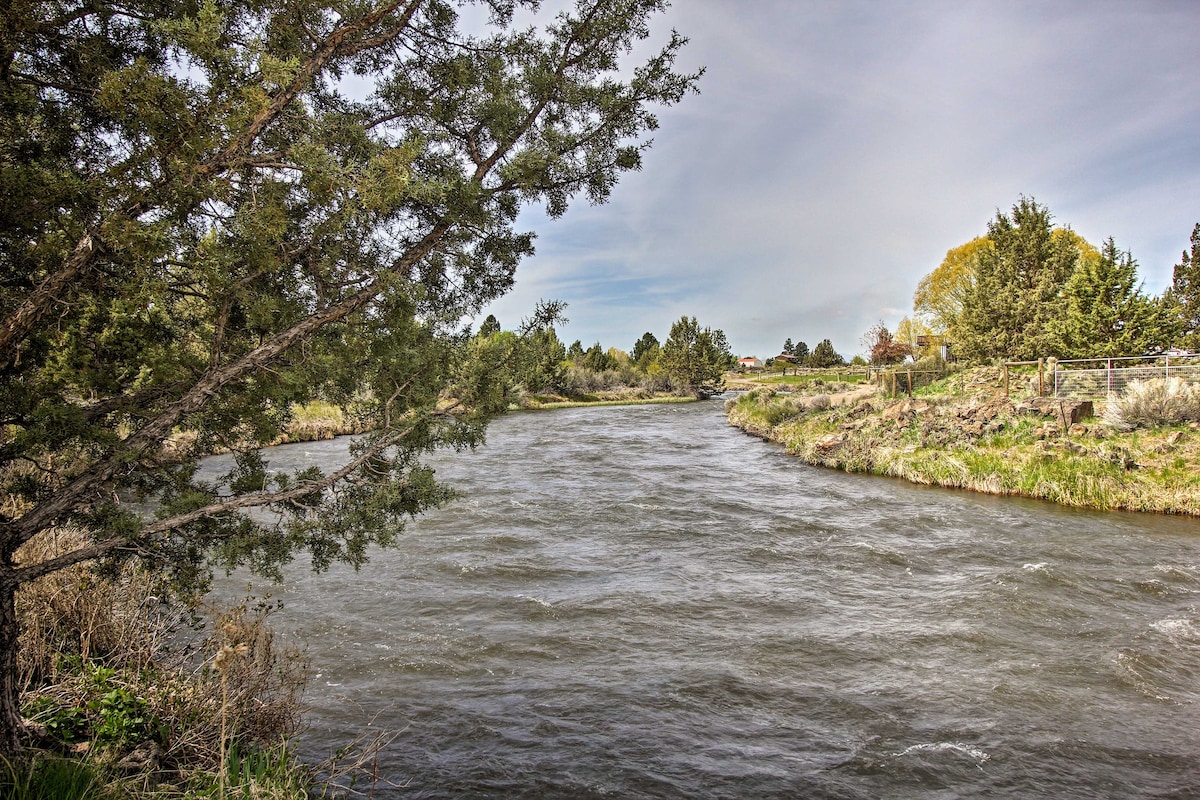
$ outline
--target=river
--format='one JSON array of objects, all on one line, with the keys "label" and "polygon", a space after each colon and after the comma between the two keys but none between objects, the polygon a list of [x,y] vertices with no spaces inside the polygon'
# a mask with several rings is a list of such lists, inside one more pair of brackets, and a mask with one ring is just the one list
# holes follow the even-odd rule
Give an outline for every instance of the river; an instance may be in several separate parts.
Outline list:
[{"label": "river", "polygon": [[[368,726],[399,733],[381,757],[377,798],[1179,798],[1200,796],[1200,523],[1190,519],[1068,510],[1037,501],[982,496],[812,468],[726,425],[719,400],[686,405],[599,408],[512,414],[493,423],[486,447],[434,458],[440,476],[463,491],[462,499],[411,524],[398,549],[377,553],[359,573],[340,567],[320,576],[293,569],[283,587],[266,587],[285,603],[274,624],[305,641],[314,669],[301,752],[318,759]],[[272,449],[272,469],[336,462],[346,454],[345,440]]]}]

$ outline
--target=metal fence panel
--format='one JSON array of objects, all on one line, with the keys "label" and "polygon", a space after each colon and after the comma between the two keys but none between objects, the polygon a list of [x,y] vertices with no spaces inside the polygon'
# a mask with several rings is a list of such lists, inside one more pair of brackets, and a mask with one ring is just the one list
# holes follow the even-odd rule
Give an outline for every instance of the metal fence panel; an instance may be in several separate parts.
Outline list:
[{"label": "metal fence panel", "polygon": [[1190,360],[1186,363],[1180,363],[1172,359],[1173,363],[1143,364],[1132,366],[1118,366],[1095,368],[1056,368],[1054,372],[1053,388],[1054,396],[1078,399],[1102,399],[1112,394],[1121,394],[1130,382],[1176,377],[1191,383],[1200,383],[1200,361]]}]

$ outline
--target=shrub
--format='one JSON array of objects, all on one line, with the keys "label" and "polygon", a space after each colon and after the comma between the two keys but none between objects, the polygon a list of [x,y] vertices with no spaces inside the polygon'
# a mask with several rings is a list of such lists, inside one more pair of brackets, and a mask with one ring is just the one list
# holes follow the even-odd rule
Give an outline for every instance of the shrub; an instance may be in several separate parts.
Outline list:
[{"label": "shrub", "polygon": [[1200,388],[1177,378],[1130,382],[1121,396],[1110,396],[1103,414],[1104,422],[1118,430],[1127,431],[1139,427],[1150,427],[1173,424],[1200,419]]}]

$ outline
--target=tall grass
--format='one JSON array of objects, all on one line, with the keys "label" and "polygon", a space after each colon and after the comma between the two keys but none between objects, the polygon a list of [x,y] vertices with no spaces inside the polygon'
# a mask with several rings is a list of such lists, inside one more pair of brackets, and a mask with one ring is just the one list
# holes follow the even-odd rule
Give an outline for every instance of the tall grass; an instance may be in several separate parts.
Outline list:
[{"label": "tall grass", "polygon": [[[296,731],[308,667],[296,648],[278,644],[267,621],[274,608],[268,603],[244,603],[230,610],[198,606],[172,596],[169,588],[148,571],[129,563],[117,570],[100,571],[95,565],[81,565],[49,575],[22,588],[16,601],[22,632],[18,665],[22,689],[22,712],[41,728],[41,745],[83,752],[113,780],[123,784],[122,796],[138,796],[129,780],[141,780],[143,795],[156,782],[177,782],[180,776],[219,775],[233,745],[245,754],[273,752]],[[81,533],[62,530],[40,536],[17,553],[18,560],[48,556],[84,541]],[[218,654],[232,650],[239,656],[217,666]],[[140,763],[131,777],[122,762]],[[58,769],[48,760],[41,769]]]}]

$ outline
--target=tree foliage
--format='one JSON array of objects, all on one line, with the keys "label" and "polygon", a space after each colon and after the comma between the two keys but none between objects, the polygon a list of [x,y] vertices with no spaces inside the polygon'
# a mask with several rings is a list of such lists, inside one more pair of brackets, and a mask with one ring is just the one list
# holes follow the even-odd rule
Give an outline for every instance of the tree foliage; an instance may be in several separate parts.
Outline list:
[{"label": "tree foliage", "polygon": [[701,396],[709,396],[720,390],[725,372],[731,368],[734,359],[723,332],[719,329],[701,328],[696,318],[685,316],[673,324],[668,338],[662,348],[661,363],[668,376],[680,387],[692,391]]},{"label": "tree foliage", "polygon": [[632,360],[639,369],[646,370],[658,359],[661,349],[659,340],[650,332],[645,332],[634,345],[630,355]]},{"label": "tree foliage", "polygon": [[835,350],[829,338],[823,340],[814,347],[807,361],[808,365],[817,368],[824,368],[842,365],[846,363],[844,358]]},{"label": "tree foliage", "polygon": [[[362,564],[371,545],[394,543],[406,518],[450,496],[419,460],[430,447],[472,445],[504,398],[490,378],[503,362],[503,343],[462,334],[462,322],[511,287],[517,262],[533,251],[533,235],[514,228],[521,207],[536,202],[558,218],[576,196],[602,203],[624,172],[639,168],[655,105],[673,104],[694,88],[698,75],[677,74],[672,64],[685,40],[676,34],[637,67],[624,63],[665,0],[582,1],[539,30],[512,25],[515,8],[536,5],[525,0],[374,0],[346,5],[307,0],[254,3],[243,0],[64,0],[14,4],[4,12],[0,64],[0,316],[0,405],[5,416],[0,468],[5,501],[0,536],[0,749],[16,745],[13,593],[25,582],[86,559],[139,556],[183,578],[203,577],[208,558],[268,571],[306,549],[319,569],[336,560]],[[354,405],[372,434],[355,444],[348,464],[331,472],[277,473],[255,449],[278,435],[296,402],[316,397]],[[18,560],[17,549],[41,532],[68,524],[90,533],[91,544],[44,562]],[[220,445],[243,452],[223,481],[198,481],[194,459]],[[476,35],[459,29],[458,12],[471,4],[485,7],[491,26]],[[166,459],[163,444],[178,429],[195,432],[194,445]],[[258,506],[280,511],[278,524],[244,512]]]},{"label": "tree foliage", "polygon": [[975,276],[963,295],[963,308],[957,324],[955,339],[961,354],[976,360],[1001,358],[1032,359],[1051,352],[1053,341],[1050,322],[1064,312],[1062,290],[1080,259],[1079,239],[1072,235],[1054,235],[1049,209],[1024,196],[1013,207],[1010,214],[998,213],[988,227],[989,247],[981,247],[974,259]]},{"label": "tree foliage", "polygon": [[987,236],[980,236],[947,252],[941,264],[921,280],[914,295],[913,310],[937,334],[953,338],[963,309],[967,294],[973,285],[977,261],[981,253],[990,249],[992,245]]},{"label": "tree foliage", "polygon": [[899,340],[892,334],[881,320],[871,327],[864,335],[861,342],[868,351],[870,364],[878,366],[884,366],[901,362],[913,354],[913,347],[907,343]]},{"label": "tree foliage", "polygon": [[1101,358],[1140,355],[1162,348],[1164,341],[1160,305],[1142,292],[1137,276],[1137,265],[1129,252],[1120,252],[1111,236],[1095,256],[1082,258],[1063,289],[1064,306],[1062,316],[1052,320],[1053,353],[1064,358]]},{"label": "tree foliage", "polygon": [[1190,238],[1190,250],[1184,250],[1179,263],[1174,267],[1172,283],[1165,296],[1165,305],[1171,318],[1172,327],[1177,331],[1177,338],[1173,344],[1194,350],[1200,350],[1200,223],[1196,223]]}]

